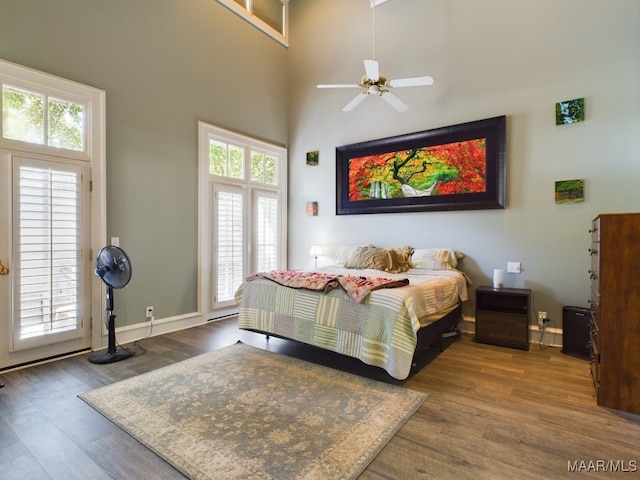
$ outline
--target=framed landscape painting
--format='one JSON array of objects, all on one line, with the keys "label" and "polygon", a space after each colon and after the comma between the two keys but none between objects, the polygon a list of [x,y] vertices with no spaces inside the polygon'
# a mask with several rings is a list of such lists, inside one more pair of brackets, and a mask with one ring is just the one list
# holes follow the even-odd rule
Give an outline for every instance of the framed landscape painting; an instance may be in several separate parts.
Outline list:
[{"label": "framed landscape painting", "polygon": [[559,204],[562,203],[575,203],[584,202],[584,179],[575,179],[571,180],[555,181],[555,203]]},{"label": "framed landscape painting", "polygon": [[337,215],[356,214],[505,208],[506,172],[506,116],[501,116],[482,120],[355,144],[336,147],[336,211]]}]

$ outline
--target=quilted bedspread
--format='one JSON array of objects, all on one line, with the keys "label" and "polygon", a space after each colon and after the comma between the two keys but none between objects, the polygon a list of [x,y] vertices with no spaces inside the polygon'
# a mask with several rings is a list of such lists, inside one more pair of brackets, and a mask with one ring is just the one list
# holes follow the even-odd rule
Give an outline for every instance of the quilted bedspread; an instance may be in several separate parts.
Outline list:
[{"label": "quilted bedspread", "polygon": [[[398,279],[408,278],[410,283],[404,287],[373,290],[360,304],[349,297],[343,289],[333,289],[327,293],[287,287],[264,278],[256,278],[241,285],[234,296],[239,308],[238,328],[257,330],[292,339],[359,359],[365,363],[384,368],[393,378],[404,379],[409,375],[417,342],[417,332],[424,318],[447,309],[467,299],[466,278],[458,271],[410,271],[400,275],[384,272],[385,276]],[[364,276],[378,276],[381,272],[374,270],[336,271],[330,273]]]}]

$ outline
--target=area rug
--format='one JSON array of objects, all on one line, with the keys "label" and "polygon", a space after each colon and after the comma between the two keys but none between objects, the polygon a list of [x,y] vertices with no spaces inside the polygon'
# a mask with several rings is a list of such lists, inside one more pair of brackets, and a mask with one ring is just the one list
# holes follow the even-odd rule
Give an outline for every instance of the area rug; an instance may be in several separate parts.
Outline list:
[{"label": "area rug", "polygon": [[428,395],[395,385],[387,384],[238,343],[80,395],[83,400],[191,479],[326,479],[355,479],[424,401]]}]

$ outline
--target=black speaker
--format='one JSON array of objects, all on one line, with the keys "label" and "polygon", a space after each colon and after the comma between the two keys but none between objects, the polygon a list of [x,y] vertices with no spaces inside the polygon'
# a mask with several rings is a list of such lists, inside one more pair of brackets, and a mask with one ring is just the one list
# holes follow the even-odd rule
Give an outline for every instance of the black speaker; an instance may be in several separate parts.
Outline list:
[{"label": "black speaker", "polygon": [[565,306],[563,309],[563,340],[562,353],[589,360],[589,330],[591,314],[588,308],[572,306]]}]

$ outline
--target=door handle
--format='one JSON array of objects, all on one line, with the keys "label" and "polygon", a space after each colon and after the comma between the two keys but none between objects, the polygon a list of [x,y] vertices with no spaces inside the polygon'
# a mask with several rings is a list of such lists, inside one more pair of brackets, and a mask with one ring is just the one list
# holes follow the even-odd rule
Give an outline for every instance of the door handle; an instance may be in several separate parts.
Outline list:
[{"label": "door handle", "polygon": [[2,263],[1,259],[0,261],[0,275],[7,275],[9,272],[9,268],[4,266]]}]

